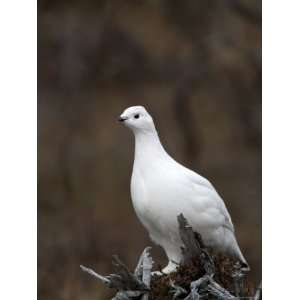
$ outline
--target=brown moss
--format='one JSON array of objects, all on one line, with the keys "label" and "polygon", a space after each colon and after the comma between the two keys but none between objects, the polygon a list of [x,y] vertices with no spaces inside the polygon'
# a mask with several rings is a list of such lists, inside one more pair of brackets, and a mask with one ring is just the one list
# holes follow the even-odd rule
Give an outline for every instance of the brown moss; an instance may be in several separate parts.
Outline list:
[{"label": "brown moss", "polygon": [[[196,280],[205,275],[205,271],[201,262],[199,258],[197,258],[192,261],[184,265],[180,265],[177,270],[177,271],[168,275],[158,276],[154,276],[151,281],[151,289],[150,300],[172,300],[172,296],[170,284],[170,281],[172,281],[177,285],[184,288],[189,292],[190,290],[190,283]],[[230,258],[222,254],[213,255],[214,264],[216,268],[214,278],[220,285],[227,289],[230,293],[235,294],[234,289],[234,283],[232,275],[234,272],[234,264],[237,262]],[[253,296],[254,292],[253,284],[245,277],[243,287],[243,293],[245,297]],[[185,294],[180,298],[177,299],[182,299],[187,296]]]}]

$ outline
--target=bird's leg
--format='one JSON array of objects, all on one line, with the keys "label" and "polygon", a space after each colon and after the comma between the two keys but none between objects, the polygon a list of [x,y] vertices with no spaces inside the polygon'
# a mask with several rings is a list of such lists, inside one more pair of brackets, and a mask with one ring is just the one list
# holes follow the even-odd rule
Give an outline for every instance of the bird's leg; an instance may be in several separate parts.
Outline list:
[{"label": "bird's leg", "polygon": [[158,276],[167,275],[171,273],[176,271],[176,270],[179,265],[177,262],[170,260],[168,264],[163,270],[159,271],[155,271],[151,272],[152,277],[154,275]]},{"label": "bird's leg", "polygon": [[151,272],[151,276],[161,276],[166,275],[168,274],[164,274],[162,270],[161,265],[158,266],[158,271],[153,271]]},{"label": "bird's leg", "polygon": [[151,274],[151,276],[160,276],[167,275],[165,274],[161,271],[152,271]]},{"label": "bird's leg", "polygon": [[170,260],[168,264],[162,271],[162,272],[166,274],[171,274],[169,273],[175,272],[179,264],[174,261]]}]

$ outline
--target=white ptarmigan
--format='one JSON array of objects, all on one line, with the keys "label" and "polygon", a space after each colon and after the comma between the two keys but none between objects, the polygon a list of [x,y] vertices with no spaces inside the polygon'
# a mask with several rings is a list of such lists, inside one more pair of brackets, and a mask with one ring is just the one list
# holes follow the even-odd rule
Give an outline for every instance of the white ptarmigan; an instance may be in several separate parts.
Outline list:
[{"label": "white ptarmigan", "polygon": [[131,195],[134,208],[139,219],[148,231],[150,236],[153,241],[163,247],[169,260],[168,265],[163,269],[163,273],[169,273],[175,270],[182,257],[180,248],[182,244],[179,234],[177,216],[182,212],[195,231],[200,233],[205,244],[216,251],[228,254],[239,260],[243,265],[248,266],[235,238],[234,228],[229,214],[222,199],[208,180],[180,164],[168,155],[162,146],[152,118],[143,106],[134,106],[126,109],[118,119],[133,131],[135,138],[135,152],[133,169],[131,181]]}]

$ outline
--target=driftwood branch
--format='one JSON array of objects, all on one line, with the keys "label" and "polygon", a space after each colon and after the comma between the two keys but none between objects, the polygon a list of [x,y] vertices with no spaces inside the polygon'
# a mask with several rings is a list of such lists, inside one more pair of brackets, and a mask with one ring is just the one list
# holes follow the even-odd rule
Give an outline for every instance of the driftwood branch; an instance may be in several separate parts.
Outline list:
[{"label": "driftwood branch", "polygon": [[244,290],[243,286],[244,280],[245,275],[246,275],[242,268],[241,264],[238,261],[235,265],[235,269],[233,274],[232,275],[234,281],[235,291],[235,295],[238,297],[243,298],[244,296],[243,290]]},{"label": "driftwood branch", "polygon": [[178,285],[176,285],[170,278],[170,286],[171,288],[170,293],[173,294],[173,299],[179,298],[178,297],[183,295],[187,295],[188,293],[185,289]]},{"label": "driftwood branch", "polygon": [[[157,283],[161,284],[161,288],[168,291],[167,296],[159,299],[179,299],[190,300],[207,299],[230,300],[240,300],[246,297],[243,286],[245,274],[242,270],[241,265],[237,263],[232,271],[232,275],[234,286],[235,296],[225,288],[215,279],[216,269],[215,263],[213,258],[205,247],[200,234],[194,232],[192,228],[184,217],[181,213],[178,217],[179,231],[182,242],[182,249],[183,259],[176,272],[180,272],[181,275],[184,271],[190,272],[189,266],[195,268],[194,262],[197,262],[196,268],[203,270],[202,275],[189,281],[189,291],[176,282],[176,273],[174,275],[175,281],[171,279],[173,274],[151,277],[151,272],[153,265],[153,261],[150,255],[150,247],[145,248],[139,259],[136,267],[133,273],[129,271],[128,267],[116,256],[113,256],[113,265],[116,273],[104,277],[93,270],[84,266],[80,266],[83,271],[93,276],[110,288],[114,288],[118,291],[112,300],[156,300],[155,292],[151,289],[157,290]],[[261,284],[252,299],[257,300],[261,300]],[[184,282],[185,287],[188,282]],[[165,278],[169,279],[166,282]],[[158,289],[161,289],[159,284]]]},{"label": "driftwood branch", "polygon": [[191,283],[190,287],[191,291],[189,295],[184,299],[199,299],[205,295],[202,294],[209,294],[214,296],[220,299],[228,300],[233,299],[237,299],[232,294],[222,287],[213,279],[215,272],[215,268],[213,260],[206,249],[201,237],[200,234],[195,233],[192,228],[188,223],[183,214],[178,215],[179,230],[180,236],[182,240],[183,244],[182,250],[183,258],[183,263],[188,263],[193,260],[198,258],[201,262],[202,266],[206,273],[206,275]]},{"label": "driftwood branch", "polygon": [[143,300],[148,300],[148,295],[150,288],[151,272],[153,261],[149,253],[150,247],[147,247],[143,252],[140,258],[137,266],[134,273],[131,273],[127,267],[117,256],[113,256],[113,265],[115,269],[116,274],[111,274],[107,276],[103,276],[97,273],[93,270],[84,266],[80,266],[83,271],[95,277],[107,286],[118,290],[117,294],[115,295],[114,300],[127,300],[141,296]]},{"label": "driftwood branch", "polygon": [[182,249],[183,259],[183,264],[187,263],[191,261],[196,258],[200,258],[201,262],[203,263],[203,267],[207,274],[213,275],[215,271],[214,263],[211,257],[205,247],[200,234],[194,232],[192,228],[188,223],[182,213],[177,217],[179,225],[179,232],[181,239],[183,243]]},{"label": "driftwood branch", "polygon": [[254,297],[254,300],[261,300],[262,298],[262,287],[261,282],[257,289]]},{"label": "driftwood branch", "polygon": [[226,300],[237,299],[236,297],[232,295],[232,294],[222,287],[209,275],[206,275],[201,278],[191,283],[191,291],[192,291],[194,295],[199,295],[199,297],[203,297],[204,295],[203,294],[209,295],[209,294],[214,296],[218,299],[222,299]]},{"label": "driftwood branch", "polygon": [[82,265],[80,265],[81,270],[95,277],[101,281],[103,283],[109,287],[114,287],[111,285],[111,281],[108,278],[97,273],[93,270]]}]

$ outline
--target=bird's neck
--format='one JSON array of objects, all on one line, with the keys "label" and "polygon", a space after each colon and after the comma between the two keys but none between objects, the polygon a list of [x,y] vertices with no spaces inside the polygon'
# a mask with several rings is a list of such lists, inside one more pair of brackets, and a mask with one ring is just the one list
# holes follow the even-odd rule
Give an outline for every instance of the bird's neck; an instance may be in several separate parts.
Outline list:
[{"label": "bird's neck", "polygon": [[135,132],[135,152],[134,167],[141,166],[147,164],[151,164],[155,161],[158,162],[164,159],[169,158],[169,156],[163,147],[160,140],[158,135],[156,131],[142,132]]}]

